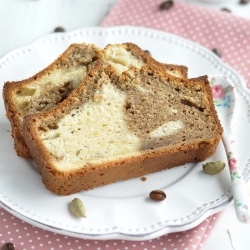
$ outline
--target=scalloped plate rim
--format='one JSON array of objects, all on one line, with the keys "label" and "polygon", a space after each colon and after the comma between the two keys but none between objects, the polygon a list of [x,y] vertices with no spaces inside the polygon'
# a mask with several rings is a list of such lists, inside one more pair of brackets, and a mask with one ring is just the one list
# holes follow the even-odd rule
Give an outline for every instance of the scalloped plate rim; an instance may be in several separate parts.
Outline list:
[{"label": "scalloped plate rim", "polygon": [[[119,232],[109,233],[111,234],[92,235],[81,233],[71,232],[73,231],[68,232],[59,228],[49,226],[27,217],[14,210],[2,201],[1,200],[1,194],[0,196],[0,201],[5,209],[19,218],[29,223],[48,230],[67,235],[81,238],[92,239],[115,239],[138,240],[142,240],[151,239],[162,235],[168,233],[173,232],[177,232],[190,229],[200,224],[203,220],[212,215],[225,209],[228,205],[232,203],[232,196],[225,204],[209,209],[202,214],[199,218],[185,225],[173,227],[171,231],[167,226],[163,228],[147,234],[143,234],[138,237],[134,235],[130,235]],[[248,94],[250,93],[248,89],[244,86],[244,81],[242,77],[233,69],[229,66],[224,63],[215,55],[210,51],[202,46],[188,40],[184,38],[171,34],[162,31],[139,27],[129,26],[118,26],[116,27],[103,28],[97,27],[87,27],[82,29],[78,29],[70,32],[58,34],[50,34],[39,38],[35,40],[30,44],[19,47],[4,55],[0,60],[0,64],[10,56],[16,53],[21,50],[27,49],[34,44],[45,41],[51,37],[70,35],[83,31],[88,30],[115,30],[124,29],[139,30],[151,32],[160,34],[164,36],[169,36],[186,43],[191,45],[203,51],[210,56],[220,65],[230,71],[234,75],[238,77],[241,90],[243,90]],[[250,175],[249,171],[245,179],[249,180]]]}]

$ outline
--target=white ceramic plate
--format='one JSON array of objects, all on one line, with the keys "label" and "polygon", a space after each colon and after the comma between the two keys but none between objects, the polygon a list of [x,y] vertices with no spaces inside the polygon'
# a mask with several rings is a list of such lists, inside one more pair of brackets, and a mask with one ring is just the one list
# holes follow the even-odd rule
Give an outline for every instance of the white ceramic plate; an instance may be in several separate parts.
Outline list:
[{"label": "white ceramic plate", "polygon": [[[0,204],[7,210],[24,221],[45,229],[66,235],[89,239],[117,239],[144,240],[154,238],[165,234],[189,229],[194,227],[211,215],[226,208],[232,200],[230,176],[227,167],[219,174],[214,176],[206,175],[202,170],[202,163],[190,164],[169,170],[147,175],[147,180],[143,182],[138,178],[113,184],[103,187],[69,196],[61,197],[53,194],[46,190],[33,162],[16,156],[10,132],[10,126],[5,114],[3,99],[0,103],[0,150],[1,154],[0,167]],[[31,76],[48,65],[73,42],[91,42],[103,47],[109,43],[134,42],[144,49],[149,50],[154,58],[163,62],[187,65],[189,69],[189,78],[204,75],[225,75],[232,81],[237,91],[237,100],[240,108],[238,129],[236,135],[236,144],[244,177],[247,182],[250,175],[249,160],[250,145],[247,136],[250,126],[249,116],[250,110],[249,92],[243,87],[244,83],[241,78],[234,70],[227,66],[215,55],[203,47],[184,39],[167,33],[144,28],[130,27],[116,27],[112,28],[87,28],[68,33],[56,33],[42,38],[25,47],[18,48],[0,59],[0,82],[20,80]],[[85,205],[87,212],[87,218],[79,219],[72,216],[68,210],[68,203],[75,197],[80,198]],[[162,202],[153,202],[148,198],[149,192],[155,189],[165,190],[168,198]],[[221,160],[227,162],[224,150],[221,142],[216,152],[208,161]]]}]

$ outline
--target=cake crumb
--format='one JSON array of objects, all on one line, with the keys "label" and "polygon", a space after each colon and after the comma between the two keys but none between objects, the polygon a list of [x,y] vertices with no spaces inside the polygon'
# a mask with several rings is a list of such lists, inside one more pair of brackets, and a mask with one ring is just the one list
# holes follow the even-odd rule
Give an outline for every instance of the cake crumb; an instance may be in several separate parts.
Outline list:
[{"label": "cake crumb", "polygon": [[148,179],[146,177],[142,177],[141,179],[142,181],[146,181]]}]

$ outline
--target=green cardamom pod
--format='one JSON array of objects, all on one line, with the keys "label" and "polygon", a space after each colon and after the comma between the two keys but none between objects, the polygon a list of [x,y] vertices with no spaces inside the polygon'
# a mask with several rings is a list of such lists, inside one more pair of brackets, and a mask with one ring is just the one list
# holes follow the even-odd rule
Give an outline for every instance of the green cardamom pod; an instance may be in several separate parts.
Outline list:
[{"label": "green cardamom pod", "polygon": [[208,174],[214,175],[220,173],[224,168],[226,164],[224,162],[220,161],[215,161],[217,162],[207,162],[207,163],[202,165],[204,172]]},{"label": "green cardamom pod", "polygon": [[86,217],[86,210],[81,200],[77,198],[74,198],[70,203],[70,210],[72,213],[73,214],[77,217]]}]

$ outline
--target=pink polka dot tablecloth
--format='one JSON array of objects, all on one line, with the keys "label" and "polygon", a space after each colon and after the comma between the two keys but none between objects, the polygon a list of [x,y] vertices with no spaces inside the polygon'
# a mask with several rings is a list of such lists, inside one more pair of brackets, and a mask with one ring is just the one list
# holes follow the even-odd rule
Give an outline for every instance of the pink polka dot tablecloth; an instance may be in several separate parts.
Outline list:
[{"label": "pink polka dot tablecloth", "polygon": [[[119,0],[101,25],[105,27],[110,26],[128,25],[141,26],[166,31],[191,40],[200,44],[209,49],[217,48],[221,50],[222,55],[221,59],[239,72],[243,77],[248,87],[250,88],[250,20],[234,16],[230,13],[222,12],[182,3],[176,2],[171,9],[162,11],[158,9],[162,0],[146,0],[142,1],[134,0]],[[221,216],[221,212],[208,218],[198,226],[187,231],[169,234],[151,240],[141,241],[109,240],[105,241],[101,240],[86,240],[62,235],[47,231],[31,225],[15,217],[5,210],[0,207],[0,247],[7,242],[12,242],[18,250],[38,249],[49,250],[64,249],[75,250],[79,249],[110,250],[129,250],[133,249],[144,250],[154,249],[171,250],[181,250],[202,249],[213,229]]]},{"label": "pink polka dot tablecloth", "polygon": [[61,235],[38,228],[23,221],[15,217],[2,208],[0,206],[0,246],[8,242],[12,242],[15,246],[16,250],[30,250],[28,249],[51,250],[63,249],[70,250],[86,249],[93,250],[149,250],[153,249],[158,250],[158,249],[167,250],[182,250],[201,249],[210,234],[216,223],[218,218],[221,216],[221,213],[215,215],[208,218],[197,227],[193,229],[178,233],[169,234],[155,239],[144,241],[106,240],[108,241],[98,240],[85,240]]}]

